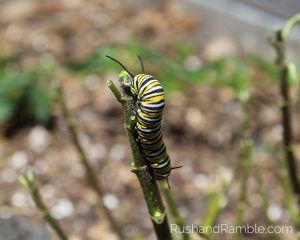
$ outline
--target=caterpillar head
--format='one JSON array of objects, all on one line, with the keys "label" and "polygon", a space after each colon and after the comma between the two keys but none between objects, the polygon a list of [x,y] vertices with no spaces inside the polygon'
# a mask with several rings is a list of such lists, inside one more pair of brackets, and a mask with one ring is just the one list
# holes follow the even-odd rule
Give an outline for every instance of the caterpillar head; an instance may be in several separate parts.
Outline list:
[{"label": "caterpillar head", "polygon": [[132,86],[133,78],[128,74],[129,73],[125,71],[121,71],[119,75],[119,79],[121,79],[121,84],[124,86],[128,88]]},{"label": "caterpillar head", "polygon": [[[124,70],[119,75],[120,80],[121,78],[121,84],[126,88],[127,88],[131,87],[131,92],[135,98],[137,94],[134,92],[132,86],[133,86],[133,80],[136,75],[133,74],[119,61],[110,56],[106,55],[106,57],[107,57],[119,64]],[[140,62],[142,73],[144,73],[144,66],[142,58],[138,55],[138,58]]]}]

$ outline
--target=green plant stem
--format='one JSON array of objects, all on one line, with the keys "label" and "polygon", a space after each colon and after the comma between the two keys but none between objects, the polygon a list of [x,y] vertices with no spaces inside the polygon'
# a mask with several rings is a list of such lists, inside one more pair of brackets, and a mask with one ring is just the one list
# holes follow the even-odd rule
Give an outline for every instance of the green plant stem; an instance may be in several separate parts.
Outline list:
[{"label": "green plant stem", "polygon": [[289,19],[282,30],[282,37],[284,41],[288,40],[288,38],[294,28],[300,21],[300,13],[299,13],[295,15]]},{"label": "green plant stem", "polygon": [[118,101],[118,102],[122,103],[122,98],[121,94],[115,85],[111,80],[108,80],[107,83],[108,86]]},{"label": "green plant stem", "polygon": [[[254,166],[254,171],[255,177],[257,181],[258,185],[258,191],[262,199],[263,205],[263,209],[264,217],[266,221],[268,227],[271,226],[275,226],[274,222],[270,219],[267,212],[269,208],[270,204],[269,203],[269,198],[267,193],[266,188],[261,175],[261,171],[259,165],[256,163],[254,163],[253,168]],[[278,236],[277,234],[273,232],[274,233],[268,233],[272,236],[272,240],[276,240],[280,238]]]},{"label": "green plant stem", "polygon": [[[166,181],[159,181],[159,185],[162,192],[166,201],[167,208],[169,211],[173,219],[176,224],[180,229],[184,229],[185,225],[184,221],[179,211],[176,203],[172,193]],[[190,239],[190,235],[185,231],[182,231],[182,239],[184,240],[188,240]]]},{"label": "green plant stem", "polygon": [[279,173],[282,186],[284,193],[284,198],[285,204],[291,217],[291,219],[296,229],[300,229],[300,220],[299,215],[297,212],[297,208],[294,201],[295,200],[294,198],[292,186],[291,187],[290,182],[288,178],[288,173],[286,165],[283,156],[280,156],[278,162]]},{"label": "green plant stem", "polygon": [[[240,194],[237,206],[236,213],[236,225],[238,226],[242,226],[243,224],[243,218],[244,214],[247,204],[247,198],[248,186],[247,186],[251,168],[252,166],[252,140],[250,136],[249,127],[248,106],[247,102],[245,102],[243,107],[244,111],[242,131],[242,137],[240,141],[240,157],[241,161],[240,170],[242,179],[241,180]],[[237,239],[241,239],[241,235],[237,233]]]},{"label": "green plant stem", "polygon": [[236,220],[237,225],[241,225],[243,220],[243,215],[247,200],[247,186],[251,164],[252,153],[251,146],[252,144],[250,138],[246,138],[241,140],[241,168],[240,166],[242,179],[241,184],[241,190],[239,199],[237,217],[237,222]]},{"label": "green plant stem", "polygon": [[24,187],[26,187],[29,191],[34,202],[36,206],[40,211],[42,213],[44,218],[61,240],[68,240],[68,239],[57,220],[51,215],[50,211],[44,202],[41,196],[38,186],[34,181],[33,179],[31,180],[30,181],[26,175],[20,177],[22,183]]},{"label": "green plant stem", "polygon": [[270,40],[270,41],[276,52],[277,57],[276,60],[279,75],[280,87],[280,92],[282,100],[280,107],[282,115],[283,137],[283,141],[285,156],[289,174],[290,181],[293,188],[294,193],[297,199],[298,205],[298,210],[300,213],[300,185],[299,180],[297,174],[298,174],[297,167],[297,163],[292,146],[293,142],[293,138],[292,119],[290,110],[291,106],[289,94],[288,69],[288,67],[286,63],[285,50],[286,41],[294,26],[296,24],[300,21],[300,16],[297,15],[289,21],[284,28],[276,31],[274,36]]},{"label": "green plant stem", "polygon": [[[213,227],[215,224],[219,215],[224,208],[226,207],[227,203],[227,199],[224,193],[228,185],[224,183],[220,189],[213,189],[209,192],[208,197],[206,209],[206,213],[202,224],[203,227]],[[209,239],[207,240],[213,239],[213,233],[211,232],[207,232],[205,233],[199,233],[199,235],[205,239]]]},{"label": "green plant stem", "polygon": [[[136,175],[141,186],[148,209],[154,228],[156,235],[158,240],[168,240],[172,239],[169,225],[167,216],[157,183],[150,172],[147,166],[138,144],[136,140],[136,132],[134,128],[135,122],[134,111],[135,105],[134,100],[130,94],[128,90],[130,87],[130,82],[127,77],[128,76],[120,75],[119,81],[123,90],[123,94],[120,100],[123,107],[124,121],[125,128],[127,132],[133,156],[133,161],[131,169]],[[116,94],[114,86],[109,80],[108,86],[115,96],[120,96],[120,94]],[[117,100],[119,101],[118,97]]]},{"label": "green plant stem", "polygon": [[70,115],[65,101],[63,89],[58,81],[57,86],[57,91],[61,108],[63,115],[63,117],[67,125],[71,140],[78,154],[82,164],[85,170],[85,175],[87,181],[91,187],[96,193],[98,195],[100,207],[104,210],[104,212],[110,223],[112,229],[117,235],[120,240],[126,239],[121,229],[112,215],[109,209],[105,205],[103,199],[104,193],[98,177],[92,166],[90,164],[81,144],[79,140],[77,130]]}]

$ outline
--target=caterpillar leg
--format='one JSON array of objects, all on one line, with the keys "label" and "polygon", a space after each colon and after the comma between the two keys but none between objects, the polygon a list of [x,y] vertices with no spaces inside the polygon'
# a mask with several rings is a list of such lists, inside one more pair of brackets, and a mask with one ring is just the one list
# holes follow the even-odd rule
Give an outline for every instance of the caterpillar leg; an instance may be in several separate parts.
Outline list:
[{"label": "caterpillar leg", "polygon": [[[166,181],[169,189],[171,189],[171,187],[167,176]],[[171,167],[171,170],[176,169],[183,167],[184,166],[178,166],[174,167]]]},{"label": "caterpillar leg", "polygon": [[178,166],[174,167],[171,167],[171,170],[176,169],[183,167],[184,166]]},{"label": "caterpillar leg", "polygon": [[166,178],[166,181],[169,189],[171,189],[168,178]]}]

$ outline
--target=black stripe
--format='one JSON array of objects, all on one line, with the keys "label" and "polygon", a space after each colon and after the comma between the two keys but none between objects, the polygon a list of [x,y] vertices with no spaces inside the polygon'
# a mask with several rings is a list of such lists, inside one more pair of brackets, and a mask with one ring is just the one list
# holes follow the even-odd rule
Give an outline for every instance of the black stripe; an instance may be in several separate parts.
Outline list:
[{"label": "black stripe", "polygon": [[160,89],[152,90],[150,88],[150,90],[143,94],[143,96],[141,96],[141,100],[142,99],[145,97],[151,95],[149,94],[160,93],[164,93],[163,89],[162,88],[158,88]]},{"label": "black stripe", "polygon": [[141,85],[140,83],[140,88],[138,89],[140,89],[146,84],[150,81],[153,80],[155,80],[155,78],[149,75],[144,79],[140,81],[142,81]]}]

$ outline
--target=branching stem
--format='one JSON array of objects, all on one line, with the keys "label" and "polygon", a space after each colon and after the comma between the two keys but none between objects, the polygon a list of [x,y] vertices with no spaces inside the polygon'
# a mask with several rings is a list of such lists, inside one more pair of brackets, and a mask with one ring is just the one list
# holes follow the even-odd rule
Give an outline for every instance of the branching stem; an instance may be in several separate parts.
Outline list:
[{"label": "branching stem", "polygon": [[43,215],[44,218],[54,231],[56,233],[60,240],[68,240],[67,236],[66,235],[60,225],[58,221],[51,215],[50,211],[44,202],[41,196],[38,186],[35,181],[33,173],[29,172],[27,174],[20,176],[19,180],[20,180],[21,184],[29,191],[34,202],[36,206],[40,211]]},{"label": "branching stem", "polygon": [[282,115],[283,137],[283,142],[286,161],[287,166],[289,174],[290,181],[299,206],[299,212],[300,210],[300,185],[298,177],[297,164],[294,152],[292,147],[293,141],[293,132],[292,125],[291,106],[289,94],[288,68],[286,61],[285,50],[286,42],[292,30],[296,24],[300,22],[300,13],[291,18],[283,28],[276,31],[274,36],[270,40],[270,41],[276,52],[276,63],[278,68],[280,85],[280,90],[282,101],[280,105]]},{"label": "branching stem", "polygon": [[[85,170],[86,175],[86,179],[90,186],[96,193],[98,195],[100,207],[104,210],[104,212],[110,223],[112,229],[117,235],[120,240],[126,239],[122,232],[119,226],[109,210],[104,203],[103,199],[104,193],[98,177],[96,173],[93,168],[89,162],[85,152],[79,140],[77,130],[70,115],[65,101],[64,94],[63,90],[59,82],[57,80],[56,87],[63,116],[68,128],[71,140],[79,156],[81,163]],[[121,94],[118,95],[118,91],[113,83],[110,87],[114,93],[119,102],[121,100]]]},{"label": "branching stem", "polygon": [[[172,238],[165,209],[160,193],[157,183],[148,169],[138,144],[136,141],[136,132],[133,126],[134,118],[134,111],[135,105],[133,97],[129,93],[128,89],[130,86],[130,81],[128,81],[128,76],[121,74],[119,79],[121,86],[123,90],[121,95],[120,93],[116,92],[116,88],[112,87],[111,81],[108,81],[108,86],[112,91],[118,101],[121,102],[123,108],[124,120],[125,129],[126,129],[130,144],[133,156],[133,162],[131,168],[136,175],[141,186],[148,209],[154,228],[156,235],[158,240],[171,240]],[[122,96],[122,101],[119,101],[119,96]]]},{"label": "branching stem", "polygon": [[[171,216],[176,224],[180,229],[185,229],[185,224],[183,219],[179,211],[176,203],[170,188],[169,187],[167,182],[165,181],[160,181],[159,184],[161,190],[162,190],[164,197],[166,201],[166,204],[170,212]],[[190,235],[185,231],[183,231],[182,235],[182,239],[184,240],[188,240],[190,239]]]}]

